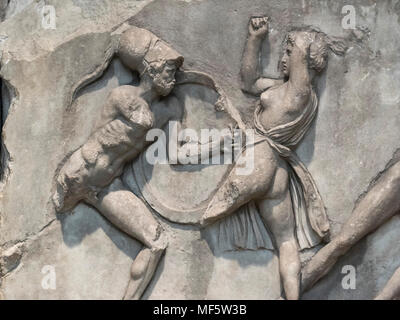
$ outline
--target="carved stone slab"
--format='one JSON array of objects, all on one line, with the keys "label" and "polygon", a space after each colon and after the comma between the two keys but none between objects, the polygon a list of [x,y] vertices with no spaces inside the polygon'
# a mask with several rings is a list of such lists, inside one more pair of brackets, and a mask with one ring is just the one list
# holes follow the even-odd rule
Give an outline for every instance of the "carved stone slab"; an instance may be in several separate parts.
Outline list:
[{"label": "carved stone slab", "polygon": [[[185,57],[184,68],[208,73],[224,90],[247,124],[252,120],[256,100],[241,91],[240,72],[250,17],[256,14],[270,16],[269,36],[260,45],[261,75],[279,78],[276,63],[282,54],[282,42],[290,27],[315,26],[327,34],[345,37],[349,42],[349,49],[344,57],[330,57],[328,67],[320,76],[315,89],[319,99],[319,109],[314,122],[296,151],[318,186],[331,226],[331,237],[336,237],[364,196],[385,177],[394,182],[388,168],[399,160],[400,117],[399,98],[400,68],[398,35],[400,31],[400,1],[354,0],[346,4],[353,7],[356,20],[355,29],[344,29],[343,24],[352,16],[341,13],[345,2],[324,0],[228,0],[165,0],[21,1],[1,1],[0,45],[1,111],[2,115],[0,203],[0,298],[12,299],[122,299],[129,278],[132,262],[143,248],[142,244],[122,232],[90,206],[81,203],[67,215],[57,215],[50,202],[54,173],[66,154],[78,148],[87,141],[105,99],[114,88],[133,82],[132,74],[115,59],[97,81],[83,87],[76,86],[79,80],[101,68],[117,29],[125,23],[149,30]],[[275,252],[261,249],[232,251],[218,250],[221,230],[217,224],[201,230],[197,225],[199,216],[227,170],[227,166],[148,166],[140,159],[125,168],[124,181],[157,212],[154,216],[164,228],[169,245],[152,280],[143,295],[143,299],[278,299],[283,292],[279,270],[279,260]],[[311,290],[301,295],[301,299],[372,299],[383,289],[400,265],[400,219],[398,215],[376,223],[377,231],[357,242]],[[213,110],[217,96],[213,89],[193,85],[177,86],[174,93],[188,114],[184,122],[185,127],[225,127],[231,121],[226,113]],[[45,4],[53,4],[56,14],[56,29],[44,29],[40,12]],[[343,266],[353,266],[357,273],[357,288],[349,291],[343,287]],[[43,288],[44,270],[54,270],[57,280],[55,290]],[[322,247],[300,251],[302,270],[317,252],[324,252]],[[75,103],[70,105],[72,92],[76,92]],[[134,178],[140,185],[132,184]]]}]

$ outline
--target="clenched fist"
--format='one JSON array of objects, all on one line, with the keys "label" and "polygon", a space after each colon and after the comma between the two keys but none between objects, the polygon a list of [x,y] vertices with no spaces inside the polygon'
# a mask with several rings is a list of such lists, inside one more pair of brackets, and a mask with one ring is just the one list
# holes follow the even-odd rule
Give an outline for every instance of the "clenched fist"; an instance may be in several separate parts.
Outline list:
[{"label": "clenched fist", "polygon": [[268,24],[269,20],[269,17],[254,17],[250,19],[249,26],[249,34],[253,36],[261,38],[265,37],[268,32],[269,28]]}]

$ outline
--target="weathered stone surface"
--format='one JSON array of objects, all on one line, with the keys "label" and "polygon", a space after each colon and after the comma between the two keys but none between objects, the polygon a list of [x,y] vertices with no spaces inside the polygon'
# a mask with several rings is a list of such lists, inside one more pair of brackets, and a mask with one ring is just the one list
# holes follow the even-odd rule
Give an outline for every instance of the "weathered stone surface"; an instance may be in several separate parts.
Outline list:
[{"label": "weathered stone surface", "polygon": [[[125,22],[151,31],[185,57],[184,68],[208,73],[222,88],[247,124],[251,124],[256,100],[240,91],[240,68],[250,15],[266,15],[271,17],[269,45],[263,44],[262,64],[264,75],[279,77],[275,66],[281,53],[281,44],[289,26],[314,25],[329,35],[341,36],[348,40],[350,48],[344,57],[331,56],[326,70],[318,81],[319,113],[313,125],[296,152],[312,174],[323,199],[331,225],[331,238],[335,237],[374,178],[385,169],[399,147],[400,127],[399,91],[400,75],[399,42],[399,1],[381,1],[357,0],[351,4],[356,8],[357,30],[344,30],[341,26],[343,1],[197,0],[89,1],[68,0],[64,1],[10,1],[6,10],[5,1],[0,4],[0,44],[2,91],[2,179],[0,205],[0,286],[4,299],[122,299],[127,284],[132,261],[143,245],[124,234],[87,205],[81,204],[74,209],[72,215],[55,214],[51,199],[55,171],[66,155],[86,142],[99,115],[100,108],[113,88],[132,82],[134,78],[128,69],[116,58],[99,79],[78,91],[71,106],[72,95],[78,81],[102,66],[106,52],[114,47],[119,34],[118,27]],[[148,299],[276,299],[282,295],[276,253],[269,250],[221,252],[218,247],[218,224],[201,231],[198,226],[184,226],[169,222],[153,212],[164,228],[170,244],[143,298]],[[400,265],[400,220],[395,216],[376,232],[362,240],[342,258],[325,278],[302,297],[306,299],[372,299],[377,295]],[[43,5],[54,5],[57,14],[56,29],[42,29],[40,12]],[[341,269],[346,265],[355,266],[357,271],[357,289],[343,290]],[[42,285],[44,266],[54,266],[57,278],[56,289],[45,290]],[[318,248],[301,252],[303,266]],[[178,187],[171,178],[170,189]]]},{"label": "weathered stone surface", "polygon": [[[26,250],[17,269],[4,278],[3,287],[5,299],[122,299],[129,275],[130,261],[135,257],[141,246],[114,228],[93,210],[86,207],[80,206],[73,214],[54,221],[45,229],[38,234],[25,241]],[[46,266],[54,267],[56,278],[56,285],[54,289],[45,285],[45,277],[48,272]]]}]

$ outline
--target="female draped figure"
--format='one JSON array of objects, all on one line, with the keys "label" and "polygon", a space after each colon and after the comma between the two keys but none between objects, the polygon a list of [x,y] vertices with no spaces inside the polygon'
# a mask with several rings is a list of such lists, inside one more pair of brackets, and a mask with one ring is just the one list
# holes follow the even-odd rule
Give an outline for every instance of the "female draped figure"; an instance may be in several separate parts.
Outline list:
[{"label": "female draped figure", "polygon": [[260,77],[258,71],[260,45],[268,32],[268,17],[251,18],[249,25],[249,33],[243,57],[241,73],[243,85],[243,91],[260,97],[254,116],[255,138],[253,142],[246,144],[241,156],[245,156],[249,149],[254,153],[254,170],[248,175],[239,175],[237,170],[240,158],[211,201],[200,222],[205,225],[227,216],[240,209],[248,218],[239,218],[256,233],[260,234],[254,213],[257,209],[263,223],[272,234],[275,246],[279,253],[279,267],[285,293],[287,299],[299,299],[300,266],[299,249],[310,248],[329,236],[329,223],[322,200],[312,176],[299,159],[293,150],[305,135],[317,113],[318,99],[312,85],[314,77],[326,68],[329,49],[339,55],[344,54],[346,48],[342,41],[332,38],[315,28],[309,27],[294,28],[287,35],[284,41],[284,49],[280,64],[284,79],[273,79]]}]

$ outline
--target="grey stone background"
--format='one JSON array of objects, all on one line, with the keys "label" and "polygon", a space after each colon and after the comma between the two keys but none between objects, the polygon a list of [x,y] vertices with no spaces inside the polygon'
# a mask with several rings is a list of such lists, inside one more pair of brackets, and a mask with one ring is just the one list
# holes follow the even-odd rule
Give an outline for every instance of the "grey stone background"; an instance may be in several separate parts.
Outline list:
[{"label": "grey stone background", "polygon": [[[125,21],[150,30],[170,44],[185,57],[185,67],[209,73],[220,83],[246,121],[251,120],[255,100],[242,94],[239,88],[239,72],[249,16],[265,14],[271,17],[271,31],[262,61],[265,74],[278,76],[276,68],[285,31],[291,26],[304,24],[317,26],[330,35],[347,37],[351,48],[343,59],[331,56],[328,68],[318,81],[320,108],[315,123],[298,150],[298,154],[308,167],[316,181],[326,205],[334,236],[350,214],[355,203],[394,156],[400,145],[400,60],[399,27],[400,1],[256,0],[124,0],[4,1],[0,3],[0,40],[2,91],[2,174],[0,207],[1,291],[4,299],[120,299],[127,284],[131,262],[140,248],[140,244],[119,232],[92,209],[82,204],[70,215],[56,216],[49,201],[54,173],[58,164],[67,153],[78,147],[87,139],[96,117],[96,112],[110,89],[130,81],[130,74],[115,60],[103,77],[80,92],[72,109],[68,108],[74,83],[101,63],[105,51],[113,40],[112,31]],[[195,227],[174,225],[160,218],[168,233],[170,247],[144,297],[152,299],[276,299],[281,295],[277,256],[271,251],[220,252],[215,248],[216,226],[202,231]],[[400,264],[400,219],[398,215],[372,235],[363,240],[341,260],[325,279],[302,298],[307,299],[372,299]],[[42,29],[40,12],[43,5],[54,5],[57,16],[55,30]],[[357,271],[357,289],[343,290],[341,269],[345,265],[353,265]],[[341,9],[345,5],[354,5],[358,30],[343,30]],[[41,285],[44,275],[41,271],[47,264],[55,267],[57,279],[56,290],[44,290]],[[304,264],[313,251],[301,253]]]}]

